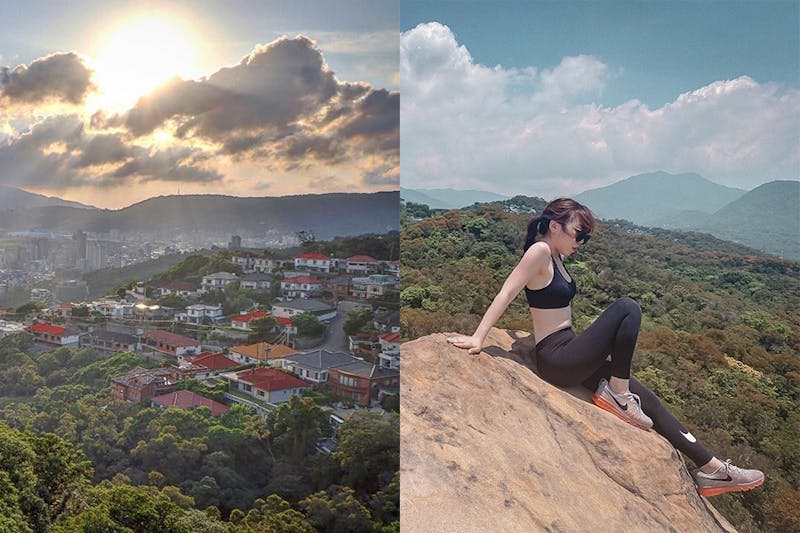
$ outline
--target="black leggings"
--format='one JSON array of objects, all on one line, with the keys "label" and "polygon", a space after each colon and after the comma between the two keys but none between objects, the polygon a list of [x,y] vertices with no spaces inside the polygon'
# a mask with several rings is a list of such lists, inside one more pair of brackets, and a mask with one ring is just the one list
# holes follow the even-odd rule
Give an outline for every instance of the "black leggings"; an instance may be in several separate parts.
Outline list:
[{"label": "black leggings", "polygon": [[[579,334],[568,328],[557,331],[542,339],[536,346],[537,367],[542,378],[556,386],[572,386],[580,384],[595,392],[602,377],[608,379],[612,376],[630,380],[629,389],[640,397],[643,411],[654,421],[653,429],[691,459],[698,467],[708,463],[713,455],[694,438],[691,434],[662,404],[655,394],[635,379],[630,377],[630,367],[641,321],[641,309],[633,299],[626,297],[617,300],[591,325]],[[612,361],[606,360],[609,354]]]}]

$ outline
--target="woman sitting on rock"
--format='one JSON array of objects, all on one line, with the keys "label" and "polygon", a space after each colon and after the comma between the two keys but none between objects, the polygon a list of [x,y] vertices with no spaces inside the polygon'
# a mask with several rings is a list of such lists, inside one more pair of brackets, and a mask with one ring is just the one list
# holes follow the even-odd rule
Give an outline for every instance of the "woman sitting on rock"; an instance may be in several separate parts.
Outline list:
[{"label": "woman sitting on rock", "polygon": [[584,206],[571,199],[560,198],[549,203],[540,216],[532,219],[528,226],[524,255],[505,282],[471,337],[461,336],[448,339],[449,343],[478,354],[489,331],[518,293],[524,289],[530,308],[536,344],[536,356],[539,376],[556,386],[571,386],[581,384],[594,392],[593,400],[596,405],[635,426],[646,430],[652,428],[700,466],[694,476],[700,495],[711,496],[734,491],[744,491],[760,486],[764,481],[764,474],[758,470],[742,469],[715,457],[666,409],[652,392],[630,375],[631,364],[641,322],[641,309],[635,301],[627,297],[618,299],[581,333],[577,335],[572,328],[570,303],[576,292],[576,284],[565,268],[562,260],[588,241],[595,224],[592,213]]}]

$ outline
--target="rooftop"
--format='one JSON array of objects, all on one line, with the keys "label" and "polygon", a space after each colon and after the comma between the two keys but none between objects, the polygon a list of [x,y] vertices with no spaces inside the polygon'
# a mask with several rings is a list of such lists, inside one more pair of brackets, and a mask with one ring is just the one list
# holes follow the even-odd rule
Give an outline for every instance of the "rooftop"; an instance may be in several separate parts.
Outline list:
[{"label": "rooftop", "polygon": [[288,308],[305,312],[322,311],[333,310],[333,307],[321,301],[312,299],[297,299],[287,302],[278,302],[273,304],[273,306]]},{"label": "rooftop", "polygon": [[154,397],[150,400],[155,404],[159,405],[165,408],[170,407],[177,407],[183,409],[187,409],[199,407],[206,407],[210,409],[213,417],[229,410],[229,407],[191,391],[185,390],[181,390]]},{"label": "rooftop", "polygon": [[196,346],[201,345],[201,342],[185,336],[162,330],[151,330],[143,334],[142,337],[147,340],[151,339],[173,346]]},{"label": "rooftop", "polygon": [[399,376],[399,370],[383,368],[375,364],[362,361],[356,361],[352,363],[336,367],[334,370],[339,372],[362,377],[373,378],[378,378],[392,376]]},{"label": "rooftop", "polygon": [[296,388],[305,388],[310,387],[310,384],[291,375],[273,368],[263,367],[259,367],[239,372],[235,374],[237,380],[249,383],[256,388],[267,391],[275,391]]},{"label": "rooftop", "polygon": [[305,368],[317,370],[325,370],[330,368],[348,364],[359,360],[350,355],[342,352],[331,352],[327,350],[317,350],[308,353],[292,355],[286,358],[287,360],[295,363]]}]

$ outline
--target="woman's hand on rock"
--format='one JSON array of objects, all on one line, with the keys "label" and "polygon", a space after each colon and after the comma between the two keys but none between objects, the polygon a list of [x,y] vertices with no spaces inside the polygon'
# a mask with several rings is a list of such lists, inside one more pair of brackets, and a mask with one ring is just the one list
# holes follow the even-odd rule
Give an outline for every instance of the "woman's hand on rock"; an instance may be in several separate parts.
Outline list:
[{"label": "woman's hand on rock", "polygon": [[476,354],[480,353],[483,344],[481,340],[473,336],[459,336],[447,338],[447,341],[451,344],[459,348],[468,349],[468,353],[472,354]]}]

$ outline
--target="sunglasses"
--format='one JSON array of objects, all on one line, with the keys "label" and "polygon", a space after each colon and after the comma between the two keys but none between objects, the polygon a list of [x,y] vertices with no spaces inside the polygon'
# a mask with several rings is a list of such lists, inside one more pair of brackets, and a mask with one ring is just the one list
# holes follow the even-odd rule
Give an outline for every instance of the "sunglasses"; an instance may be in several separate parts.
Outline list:
[{"label": "sunglasses", "polygon": [[[573,230],[575,234],[575,241],[580,244],[584,245],[589,241],[591,237],[590,233],[582,230]],[[562,225],[562,226],[566,231],[566,226]]]},{"label": "sunglasses", "polygon": [[590,240],[591,236],[589,232],[581,231],[576,231],[575,234],[575,238],[576,242],[581,244],[584,245]]}]

